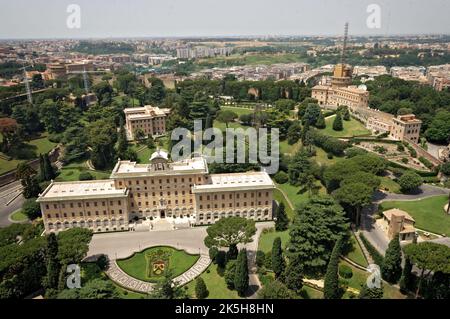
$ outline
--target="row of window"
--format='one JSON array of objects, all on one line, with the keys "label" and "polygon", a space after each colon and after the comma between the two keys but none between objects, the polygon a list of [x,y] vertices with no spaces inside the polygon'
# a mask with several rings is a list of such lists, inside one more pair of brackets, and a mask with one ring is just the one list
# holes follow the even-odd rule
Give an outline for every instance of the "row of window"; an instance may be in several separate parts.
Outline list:
[{"label": "row of window", "polygon": [[[82,212],[79,212],[78,216],[82,217],[85,216],[91,216],[91,212],[87,210],[86,215]],[[59,218],[61,214],[57,213],[55,215],[54,213],[54,218]],[[71,212],[73,213],[70,213],[71,217],[76,217],[76,213],[75,212]],[[119,209],[118,212],[119,215],[123,214],[123,213],[122,209]],[[99,216],[100,215],[99,211],[95,211],[95,216]],[[68,218],[68,213],[63,213],[62,216],[66,218],[67,216]],[[52,218],[52,215],[50,214],[46,214],[47,218]],[[111,215],[114,215],[116,211],[112,210],[110,212]],[[103,213],[104,217],[105,216],[107,215],[107,211],[104,210]]]},{"label": "row of window", "polygon": [[[163,192],[159,192],[159,196],[166,196],[171,196],[171,192],[169,191],[164,195],[164,193]],[[136,193],[136,197],[141,198],[141,193]],[[182,190],[184,191],[181,191],[181,195],[186,195],[186,191]],[[157,193],[153,192],[152,191],[151,196],[155,197]],[[174,191],[174,195],[177,196],[179,195],[178,191]],[[142,195],[145,195],[142,197],[148,197],[148,193],[147,192],[143,194]],[[131,192],[130,197],[131,198],[133,198],[133,194]],[[192,194],[191,190],[190,192],[189,190],[189,194]]]},{"label": "row of window", "polygon": [[[103,207],[107,206],[106,205],[106,201],[98,202],[94,201],[93,204],[94,207],[98,207],[100,205]],[[66,204],[65,203],[61,203],[59,207],[63,209],[66,208]],[[80,208],[84,207],[82,202],[78,202],[77,205]],[[58,204],[54,203],[53,206],[54,209],[59,209]],[[90,207],[90,203],[89,202],[85,202],[85,207]],[[109,201],[109,205],[112,206],[114,205],[114,201]],[[74,208],[74,203],[70,203],[69,206],[70,208]],[[46,209],[50,209],[50,205],[48,204],[45,205]],[[121,205],[121,200],[118,200],[116,204]]]},{"label": "row of window", "polygon": [[[210,209],[212,205],[208,204],[206,205],[206,209]],[[235,206],[238,207],[240,207],[240,203],[238,202],[236,202]],[[200,204],[199,207],[199,209],[203,209],[204,207],[204,205]],[[247,207],[247,202],[243,202],[243,207]],[[249,207],[254,206],[254,202],[250,202],[250,203]],[[225,203],[222,203],[221,206],[221,208],[225,208]],[[261,206],[262,204],[262,202],[260,201],[258,201],[258,206]],[[233,207],[233,203],[229,203],[228,207]],[[219,204],[214,204],[214,208],[219,208],[218,205]],[[265,204],[266,206],[269,205],[269,201],[265,201]]]},{"label": "row of window", "polygon": [[[172,200],[166,200],[167,205],[171,205],[172,204]],[[174,200],[174,204],[177,205],[180,203],[180,201],[178,200]],[[184,199],[181,200],[181,205],[182,204],[186,204],[186,200]],[[137,202],[137,206],[139,207],[142,206],[142,202]],[[153,206],[156,206],[158,202],[154,201],[152,202]],[[149,201],[146,201],[145,204],[145,206],[149,206]],[[192,204],[193,202],[193,200],[191,199],[189,199],[189,204]],[[131,202],[131,207],[134,207],[134,202]]]},{"label": "row of window", "polygon": [[[210,195],[206,195],[206,200],[211,200],[211,196]],[[250,197],[253,198],[255,197],[255,193],[251,192],[253,193],[250,193]],[[218,200],[218,195],[214,195],[213,198],[214,200]],[[238,193],[236,193],[236,199],[238,199],[240,198],[240,194]],[[230,193],[229,195],[229,199],[233,199],[233,194]],[[222,194],[221,197],[222,200],[225,200],[225,194]],[[258,197],[262,197],[262,192],[258,192]],[[243,193],[243,198],[247,198],[247,193]],[[199,197],[200,202],[202,199],[203,201],[203,197],[201,194]],[[265,192],[265,196],[267,197],[269,196],[269,192]]]},{"label": "row of window", "polygon": [[[173,179],[167,178],[166,181],[167,184],[176,183],[174,184],[178,183],[178,178],[171,178]],[[181,178],[181,183],[184,183],[186,179],[190,183],[192,183],[194,179],[191,177],[187,178]],[[135,180],[134,181],[134,185],[140,185],[141,180],[137,179]],[[128,186],[132,186],[133,185],[133,181],[132,180],[128,180],[127,183]],[[163,183],[163,179],[159,177],[158,181],[159,185]],[[155,179],[150,179],[150,184],[155,184]],[[146,179],[142,180],[142,181],[144,185],[147,185],[147,181]],[[122,180],[118,182],[119,186],[122,186],[123,184]],[[201,182],[203,178],[199,177],[197,179],[198,182]]]},{"label": "row of window", "polygon": [[111,221],[107,220],[102,220],[104,221],[98,220],[94,221],[90,220],[86,222],[82,220],[83,221],[71,221],[73,222],[66,221],[62,223],[58,221],[59,222],[53,223],[48,223],[48,229],[52,230],[53,229],[62,229],[80,227],[99,227],[114,226],[118,225],[119,226],[126,224],[125,223],[124,219],[120,219],[118,220],[112,219]]},{"label": "row of window", "polygon": [[263,216],[267,216],[269,215],[269,211],[270,210],[266,209],[262,212],[263,211],[259,210],[255,213],[255,211],[250,211],[249,213],[246,211],[242,212],[231,212],[227,213],[223,212],[219,214],[218,212],[212,213],[203,214],[203,213],[199,214],[199,218],[198,218],[200,221],[205,219],[208,220],[213,218],[214,219],[229,217],[234,217],[232,216],[238,217],[242,217],[246,218],[247,217],[260,216],[265,215]]}]

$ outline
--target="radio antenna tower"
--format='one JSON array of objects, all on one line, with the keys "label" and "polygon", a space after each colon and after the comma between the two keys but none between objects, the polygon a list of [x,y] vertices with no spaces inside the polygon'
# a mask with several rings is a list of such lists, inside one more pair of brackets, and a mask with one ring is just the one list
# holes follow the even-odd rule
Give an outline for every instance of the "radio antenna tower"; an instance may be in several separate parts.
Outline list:
[{"label": "radio antenna tower", "polygon": [[344,65],[346,60],[346,53],[348,37],[348,33],[349,23],[347,22],[345,23],[344,36],[343,41],[343,45],[341,53],[341,64]]},{"label": "radio antenna tower", "polygon": [[25,88],[26,86],[27,99],[30,104],[33,104],[32,95],[32,94],[29,81],[27,75],[26,71],[26,67],[25,66],[21,69],[23,69],[24,76]]},{"label": "radio antenna tower", "polygon": [[89,92],[89,84],[88,75],[86,69],[86,67],[84,67],[83,70],[83,76],[84,86],[86,94],[90,93]]}]

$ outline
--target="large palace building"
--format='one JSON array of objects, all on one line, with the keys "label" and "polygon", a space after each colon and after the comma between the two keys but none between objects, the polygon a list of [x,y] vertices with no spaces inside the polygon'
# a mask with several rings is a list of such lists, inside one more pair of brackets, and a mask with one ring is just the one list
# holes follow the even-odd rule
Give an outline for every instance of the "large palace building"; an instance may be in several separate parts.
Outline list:
[{"label": "large palace building", "polygon": [[369,108],[368,104],[369,100],[369,92],[363,87],[358,87],[350,85],[352,81],[352,67],[341,63],[336,65],[334,71],[331,81],[331,85],[317,85],[312,88],[312,98],[316,99],[321,106],[335,109],[340,106],[347,106],[352,115],[360,121],[369,129],[374,132],[383,133],[388,133],[391,139],[410,142],[417,144],[419,143],[419,137],[422,121],[416,118],[414,114],[400,115],[396,117],[394,115]]},{"label": "large palace building", "polygon": [[223,217],[239,216],[260,221],[272,219],[274,183],[266,172],[255,172],[224,174],[209,174],[205,157],[196,157],[176,162],[169,162],[166,152],[158,151],[151,156],[150,164],[139,164],[128,161],[118,161],[108,180],[65,182],[52,182],[38,198],[41,208],[46,232],[56,232],[75,227],[91,228],[94,232],[101,232],[121,230],[128,230],[131,224],[138,219],[164,220],[171,221],[184,218],[190,221],[190,225],[208,225]]},{"label": "large palace building", "polygon": [[125,128],[126,127],[127,138],[130,140],[134,140],[136,136],[136,131],[141,130],[145,137],[151,136],[155,137],[163,135],[166,133],[166,121],[167,117],[170,112],[170,109],[160,109],[159,107],[155,107],[149,105],[142,107],[127,108],[124,110],[126,122]]}]

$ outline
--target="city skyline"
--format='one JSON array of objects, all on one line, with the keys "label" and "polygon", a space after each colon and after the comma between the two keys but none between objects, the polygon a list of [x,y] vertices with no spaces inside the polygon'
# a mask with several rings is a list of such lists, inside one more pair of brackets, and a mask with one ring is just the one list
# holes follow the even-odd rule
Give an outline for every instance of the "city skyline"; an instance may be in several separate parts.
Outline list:
[{"label": "city skyline", "polygon": [[[81,28],[67,28],[67,7],[75,1],[62,1],[44,0],[36,3],[20,0],[12,3],[2,3],[3,10],[0,14],[0,39],[30,39],[143,38],[228,37],[273,36],[330,36],[341,35],[344,22],[349,21],[352,35],[383,36],[430,34],[450,34],[450,24],[445,14],[450,8],[450,3],[442,0],[434,0],[425,2],[418,0],[406,0],[394,1],[347,0],[338,2],[329,0],[311,1],[282,0],[276,3],[264,1],[248,1],[244,3],[234,0],[212,6],[206,0],[185,1],[173,0],[163,3],[138,0],[128,3],[121,1],[98,1],[94,3],[83,0],[75,2],[81,9]],[[381,11],[379,28],[368,28],[366,21],[370,14],[366,11],[370,4],[378,5]]]}]

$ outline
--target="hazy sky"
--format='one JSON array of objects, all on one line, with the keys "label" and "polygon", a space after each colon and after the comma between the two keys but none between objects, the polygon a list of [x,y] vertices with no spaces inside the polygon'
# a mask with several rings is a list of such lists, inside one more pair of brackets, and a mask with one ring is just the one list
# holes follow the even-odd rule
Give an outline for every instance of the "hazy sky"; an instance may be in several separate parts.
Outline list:
[{"label": "hazy sky", "polygon": [[[365,34],[372,35],[450,33],[450,0],[444,0],[126,0],[0,0],[0,38],[57,38],[106,37],[205,36],[236,35],[326,35],[341,34],[345,21],[350,21],[350,34],[357,35]],[[81,9],[81,29],[69,29],[65,23],[69,15],[66,11],[68,4],[78,4]],[[381,29],[372,29],[367,27],[366,20],[369,15],[366,11],[369,4],[378,4],[381,8]]]}]

